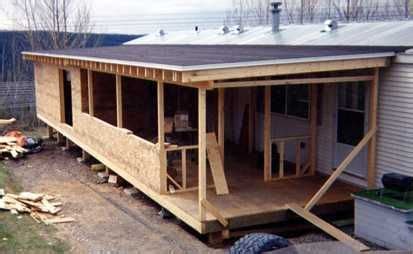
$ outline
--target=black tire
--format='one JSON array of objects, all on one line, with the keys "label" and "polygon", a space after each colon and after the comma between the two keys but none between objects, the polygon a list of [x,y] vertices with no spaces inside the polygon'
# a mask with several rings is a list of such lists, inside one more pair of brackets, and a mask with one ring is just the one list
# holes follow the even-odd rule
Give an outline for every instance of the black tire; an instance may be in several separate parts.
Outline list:
[{"label": "black tire", "polygon": [[282,237],[276,235],[263,233],[251,233],[253,234],[248,234],[238,240],[234,244],[230,249],[229,254],[259,254],[268,251],[284,248],[289,246],[290,244],[288,240]]}]

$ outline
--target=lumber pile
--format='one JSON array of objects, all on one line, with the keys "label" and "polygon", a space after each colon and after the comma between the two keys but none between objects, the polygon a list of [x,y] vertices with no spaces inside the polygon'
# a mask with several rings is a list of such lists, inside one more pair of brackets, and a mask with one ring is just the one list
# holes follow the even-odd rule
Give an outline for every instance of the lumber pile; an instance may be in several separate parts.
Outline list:
[{"label": "lumber pile", "polygon": [[0,198],[0,210],[10,211],[13,214],[28,213],[36,222],[40,223],[42,222],[47,225],[51,224],[72,222],[75,221],[73,218],[60,215],[62,208],[63,203],[55,201],[56,197],[49,195],[36,193],[26,192],[22,192],[18,195],[14,194],[6,193],[5,194],[3,189],[0,194],[3,194],[2,198]]},{"label": "lumber pile", "polygon": [[4,136],[0,136],[0,156],[10,155],[14,158],[19,158],[23,156],[28,150],[18,145],[18,139],[14,137]]}]

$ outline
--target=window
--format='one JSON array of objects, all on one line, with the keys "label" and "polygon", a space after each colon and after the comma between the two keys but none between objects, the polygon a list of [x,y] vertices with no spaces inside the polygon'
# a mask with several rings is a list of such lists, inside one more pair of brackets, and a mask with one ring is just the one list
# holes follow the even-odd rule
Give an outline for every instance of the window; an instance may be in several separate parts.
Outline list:
[{"label": "window", "polygon": [[117,120],[116,89],[116,76],[111,74],[99,72],[93,72],[93,103],[94,117],[98,118],[114,126],[118,125],[117,124]]},{"label": "window", "polygon": [[[275,86],[271,87],[271,112],[300,118],[309,119],[309,90],[307,85],[294,85],[292,86]],[[258,96],[257,101],[260,105],[257,105],[258,111],[263,112],[264,98],[264,88],[259,88],[257,95]]]},{"label": "window", "polygon": [[338,86],[338,104],[337,137],[337,142],[340,143],[355,146],[360,142],[364,135],[365,107],[365,100],[366,86],[362,84],[347,84]]}]

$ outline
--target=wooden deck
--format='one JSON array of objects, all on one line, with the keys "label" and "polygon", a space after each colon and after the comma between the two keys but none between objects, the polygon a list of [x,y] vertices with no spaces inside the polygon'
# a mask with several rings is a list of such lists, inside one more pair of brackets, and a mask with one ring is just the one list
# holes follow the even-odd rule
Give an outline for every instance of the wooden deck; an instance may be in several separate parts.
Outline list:
[{"label": "wooden deck", "polygon": [[[295,179],[266,182],[263,181],[263,171],[241,163],[237,165],[232,162],[226,168],[226,174],[229,184],[229,188],[230,194],[224,195],[216,195],[215,188],[209,188],[207,192],[207,200],[219,210],[223,217],[228,220],[230,229],[275,222],[283,221],[287,219],[287,209],[286,205],[290,203],[297,203],[304,206],[307,201],[318,191],[326,179],[326,177],[316,175]],[[189,192],[177,193],[162,196],[166,201],[173,204],[188,216],[198,221],[198,190]],[[352,185],[341,182],[336,182],[328,192],[321,200],[318,206],[337,205],[347,203],[352,200],[350,194],[360,190]],[[222,228],[215,217],[208,212],[207,219],[202,224],[202,233],[207,233],[222,230]]]}]

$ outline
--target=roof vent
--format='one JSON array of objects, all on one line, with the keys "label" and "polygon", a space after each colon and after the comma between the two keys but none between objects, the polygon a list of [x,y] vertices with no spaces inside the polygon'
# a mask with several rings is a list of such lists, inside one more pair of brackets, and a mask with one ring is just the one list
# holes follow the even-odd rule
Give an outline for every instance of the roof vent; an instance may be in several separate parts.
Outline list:
[{"label": "roof vent", "polygon": [[160,30],[159,31],[159,35],[161,36],[165,36],[166,34],[164,30],[162,29]]},{"label": "roof vent", "polygon": [[228,26],[223,26],[221,29],[224,34],[226,34],[230,32],[230,30]]},{"label": "roof vent", "polygon": [[238,32],[239,33],[243,33],[245,30],[243,26],[244,25],[238,25],[236,29]]},{"label": "roof vent", "polygon": [[272,32],[277,33],[275,32],[279,32],[280,28],[280,14],[281,10],[280,7],[282,3],[280,2],[271,2],[272,23]]},{"label": "roof vent", "polygon": [[322,32],[329,32],[337,29],[338,27],[338,22],[335,20],[334,20],[329,19],[324,22],[324,30],[323,28]]},{"label": "roof vent", "polygon": [[408,49],[404,52],[406,53],[404,54],[413,55],[413,48],[412,49]]},{"label": "roof vent", "polygon": [[195,30],[197,33],[200,32],[200,28],[197,26],[195,26]]}]

